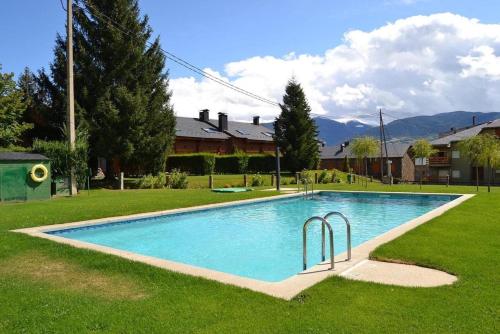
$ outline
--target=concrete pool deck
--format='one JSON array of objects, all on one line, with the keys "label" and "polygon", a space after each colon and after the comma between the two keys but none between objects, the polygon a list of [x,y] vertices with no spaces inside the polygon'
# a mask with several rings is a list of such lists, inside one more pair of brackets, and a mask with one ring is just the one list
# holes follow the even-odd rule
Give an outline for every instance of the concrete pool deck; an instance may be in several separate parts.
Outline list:
[{"label": "concrete pool deck", "polygon": [[302,196],[300,193],[281,195],[256,199],[237,201],[180,209],[99,219],[94,220],[21,229],[13,231],[51,240],[76,247],[93,250],[122,257],[130,260],[144,263],[161,268],[185,274],[201,277],[267,294],[276,297],[289,300],[304,290],[333,275],[337,275],[347,278],[395,285],[427,287],[452,284],[457,278],[441,271],[416,266],[368,261],[370,253],[377,247],[398,237],[410,230],[440,215],[474,196],[470,194],[450,194],[386,192],[343,191],[317,190],[316,192],[379,193],[417,195],[454,195],[459,197],[423,215],[411,220],[352,249],[352,257],[350,261],[346,261],[346,253],[335,256],[335,266],[334,270],[329,270],[330,261],[324,262],[314,266],[307,270],[279,282],[267,282],[176,262],[138,254],[95,244],[66,238],[45,233],[47,232],[84,226],[96,225],[113,222],[201,210],[211,208],[230,206],[240,204],[262,202],[272,199]]}]

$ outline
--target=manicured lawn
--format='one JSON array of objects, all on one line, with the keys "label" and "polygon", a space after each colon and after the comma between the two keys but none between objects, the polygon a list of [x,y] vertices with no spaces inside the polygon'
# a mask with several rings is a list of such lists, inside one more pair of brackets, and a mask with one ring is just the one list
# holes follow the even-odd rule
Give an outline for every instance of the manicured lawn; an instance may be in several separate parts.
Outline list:
[{"label": "manicured lawn", "polygon": [[[77,198],[66,198],[42,202],[0,205],[0,332],[10,333],[15,332],[38,333],[54,332],[69,333],[75,332],[164,333],[168,332],[227,333],[243,332],[262,333],[334,333],[342,332],[397,333],[408,332],[431,333],[494,333],[500,331],[500,277],[499,273],[500,227],[500,189],[495,188],[489,195],[483,187],[477,196],[428,223],[377,249],[372,256],[377,258],[399,260],[442,269],[457,275],[460,280],[453,286],[421,289],[396,287],[353,281],[332,277],[307,290],[290,302],[219,283],[166,271],[112,256],[74,248],[49,241],[12,233],[10,229],[204,204],[270,195],[274,192],[256,192],[233,194],[215,194],[205,190],[167,190],[93,191],[90,196],[83,194]],[[418,186],[386,186],[374,183],[368,185],[368,190],[401,191],[420,191]],[[454,187],[424,186],[422,191],[473,193],[473,187]],[[323,189],[364,190],[360,185],[322,185]]]}]

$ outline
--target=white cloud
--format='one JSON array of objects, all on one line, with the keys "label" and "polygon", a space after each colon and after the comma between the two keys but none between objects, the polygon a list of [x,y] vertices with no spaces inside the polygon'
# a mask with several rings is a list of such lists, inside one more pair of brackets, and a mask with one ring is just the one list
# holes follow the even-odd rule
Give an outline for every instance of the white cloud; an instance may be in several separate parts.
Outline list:
[{"label": "white cloud", "polygon": [[[270,99],[281,101],[287,81],[294,75],[303,86],[314,113],[338,119],[355,119],[370,121],[370,117],[380,106],[402,117],[423,114],[432,114],[456,110],[497,111],[500,101],[500,24],[484,24],[474,19],[448,13],[426,16],[416,16],[392,22],[372,31],[354,30],[346,33],[341,44],[325,51],[323,55],[314,55],[290,53],[282,57],[258,56],[226,64],[223,73],[208,71],[238,86]],[[271,120],[279,113],[279,109],[258,102],[207,80],[188,77],[171,80],[174,106],[178,115],[194,117],[199,109],[208,108],[215,112],[227,112],[232,119],[249,120],[252,115],[260,115],[266,120]]]}]

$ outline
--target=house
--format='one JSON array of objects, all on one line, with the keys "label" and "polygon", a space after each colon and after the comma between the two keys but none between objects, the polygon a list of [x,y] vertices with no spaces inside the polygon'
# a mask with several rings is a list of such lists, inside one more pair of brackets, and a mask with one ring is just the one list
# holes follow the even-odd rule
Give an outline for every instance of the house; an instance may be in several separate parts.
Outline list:
[{"label": "house", "polygon": [[178,154],[206,152],[220,154],[229,154],[239,151],[245,152],[250,154],[263,153],[275,153],[275,147],[273,137],[274,131],[265,127],[260,124],[260,118],[257,116],[253,117],[253,122],[249,123],[243,122],[229,121],[227,115],[219,112],[217,121],[209,118],[209,109],[200,110],[198,118],[176,117],[176,136],[174,146],[174,153]]},{"label": "house", "polygon": [[[320,167],[323,169],[338,169],[344,171],[348,171],[348,166],[354,170],[358,174],[364,174],[364,161],[360,164],[356,157],[352,152],[348,141],[338,146],[329,146],[321,148],[321,160]],[[415,166],[412,157],[410,144],[398,142],[387,142],[387,156],[391,164],[391,173],[393,177],[402,181],[414,181],[415,171]],[[380,166],[380,150],[374,155],[369,157],[368,162],[368,175],[379,179],[381,175]],[[385,147],[383,148],[384,158],[384,166],[386,165]],[[384,173],[385,175],[387,167],[384,167]]]},{"label": "house", "polygon": [[[437,153],[430,157],[423,165],[416,168],[423,170],[424,173],[417,172],[416,177],[418,181],[423,174],[429,181],[438,183],[447,182],[454,184],[470,184],[475,182],[475,169],[469,160],[461,155],[458,146],[459,142],[465,139],[485,133],[490,133],[500,137],[500,119],[476,125],[474,120],[472,126],[460,129],[452,129],[431,142],[433,148],[437,150]],[[485,165],[478,168],[479,180],[480,183],[485,183],[489,170]],[[496,170],[492,175],[492,181],[495,183],[500,183],[500,170]]]}]

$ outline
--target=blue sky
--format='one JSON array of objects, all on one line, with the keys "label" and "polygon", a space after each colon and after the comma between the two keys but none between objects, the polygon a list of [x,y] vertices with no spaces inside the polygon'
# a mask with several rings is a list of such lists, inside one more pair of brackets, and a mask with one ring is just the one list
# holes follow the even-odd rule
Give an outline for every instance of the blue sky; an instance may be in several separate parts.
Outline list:
[{"label": "blue sky", "polygon": [[[443,12],[450,12],[480,19],[484,23],[495,23],[500,21],[500,1],[492,0],[463,1],[457,0],[365,0],[351,1],[329,0],[252,0],[172,1],[140,0],[140,5],[143,13],[149,15],[155,34],[160,35],[163,47],[199,66],[222,70],[225,63],[255,56],[282,56],[291,52],[299,54],[320,54],[340,43],[345,32],[353,29],[370,30],[397,19],[415,15]],[[65,14],[61,9],[59,0],[26,0],[22,1],[6,0],[1,3],[0,18],[0,61],[4,71],[21,72],[25,66],[35,69],[46,67],[51,60],[56,32],[64,33]],[[186,72],[174,64],[169,64],[172,77],[185,76]]]},{"label": "blue sky", "polygon": [[[288,78],[295,76],[302,84],[314,113],[343,121],[355,119],[367,122],[377,121],[371,115],[379,108],[401,117],[462,110],[485,111],[500,111],[500,0],[351,0],[244,0],[180,1],[140,0],[141,13],[149,15],[155,37],[159,34],[163,48],[232,83],[273,101],[280,101]],[[19,74],[26,65],[35,71],[50,64],[56,33],[64,34],[65,13],[58,0],[3,0],[0,6],[0,60],[3,70]],[[271,120],[279,113],[279,109],[242,96],[197,76],[173,63],[166,62],[170,72],[174,107],[178,115],[193,116],[202,108],[229,113],[230,119],[250,120],[249,115],[261,115],[264,120]]]}]

